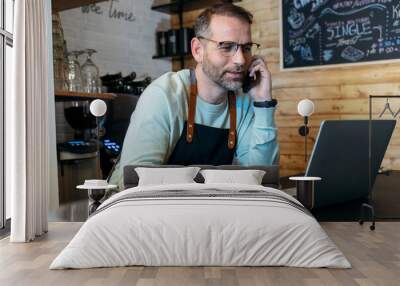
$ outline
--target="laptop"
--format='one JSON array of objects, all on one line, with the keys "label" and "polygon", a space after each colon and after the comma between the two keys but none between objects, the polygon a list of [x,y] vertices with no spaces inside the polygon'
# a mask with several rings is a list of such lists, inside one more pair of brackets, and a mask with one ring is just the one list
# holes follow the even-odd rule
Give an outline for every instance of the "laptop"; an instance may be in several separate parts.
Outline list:
[{"label": "laptop", "polygon": [[306,171],[306,176],[314,176],[321,177],[323,180],[315,182],[314,193],[314,208],[319,208],[331,205],[368,197],[370,188],[370,179],[372,187],[380,167],[397,121],[395,120],[371,120],[371,179],[369,176],[369,120],[327,120],[322,122],[319,132],[310,157]]}]

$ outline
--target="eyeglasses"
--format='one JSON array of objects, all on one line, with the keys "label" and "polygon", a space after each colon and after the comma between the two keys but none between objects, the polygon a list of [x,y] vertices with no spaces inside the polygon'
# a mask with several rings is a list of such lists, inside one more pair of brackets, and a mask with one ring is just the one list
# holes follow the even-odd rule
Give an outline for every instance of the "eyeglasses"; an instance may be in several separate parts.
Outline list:
[{"label": "eyeglasses", "polygon": [[203,39],[214,43],[218,45],[216,46],[223,56],[229,57],[233,57],[236,53],[241,46],[242,51],[245,56],[249,56],[254,55],[259,49],[261,44],[249,42],[251,43],[247,43],[241,44],[235,42],[227,41],[222,41],[220,42],[200,36],[199,35],[198,39]]}]

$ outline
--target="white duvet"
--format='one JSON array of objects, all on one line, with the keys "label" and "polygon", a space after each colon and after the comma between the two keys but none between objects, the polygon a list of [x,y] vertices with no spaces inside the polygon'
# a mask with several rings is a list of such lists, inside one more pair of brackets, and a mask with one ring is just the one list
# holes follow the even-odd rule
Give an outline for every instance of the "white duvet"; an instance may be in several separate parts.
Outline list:
[{"label": "white duvet", "polygon": [[231,191],[261,190],[299,204],[295,199],[279,190],[260,186],[231,184],[181,184],[175,185],[137,187],[128,189],[113,196],[102,204],[99,212],[87,220],[72,240],[50,265],[50,269],[106,267],[135,265],[156,266],[278,266],[351,268],[350,263],[327,235],[315,219],[310,215],[289,204],[279,201],[240,197],[207,197],[157,198],[133,200],[125,200],[115,203],[119,199],[134,192],[181,190],[201,191],[205,192],[209,189]]}]

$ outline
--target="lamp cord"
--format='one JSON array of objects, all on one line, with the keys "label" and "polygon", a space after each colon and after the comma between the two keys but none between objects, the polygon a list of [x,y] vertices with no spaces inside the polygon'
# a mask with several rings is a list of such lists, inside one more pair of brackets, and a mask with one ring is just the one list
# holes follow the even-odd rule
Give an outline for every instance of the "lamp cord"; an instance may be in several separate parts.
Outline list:
[{"label": "lamp cord", "polygon": [[304,124],[305,140],[305,156],[304,160],[305,158],[305,163],[307,163],[307,137],[308,133],[307,130],[308,118],[306,115],[304,118]]},{"label": "lamp cord", "polygon": [[99,119],[100,118],[96,117],[96,132],[97,150],[96,170],[96,175],[98,179],[102,179],[101,175],[100,166],[100,148],[99,127]]}]

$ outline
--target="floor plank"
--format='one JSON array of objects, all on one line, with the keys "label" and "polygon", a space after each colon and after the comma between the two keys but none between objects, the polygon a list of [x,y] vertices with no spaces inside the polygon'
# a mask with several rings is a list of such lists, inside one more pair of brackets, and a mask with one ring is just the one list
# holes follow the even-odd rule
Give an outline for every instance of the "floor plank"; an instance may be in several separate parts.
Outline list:
[{"label": "floor plank", "polygon": [[324,285],[384,286],[398,285],[397,277],[400,272],[400,222],[379,222],[375,231],[369,231],[368,224],[361,226],[353,222],[326,222],[321,224],[330,237],[344,253],[352,264],[353,269],[315,269],[280,267],[128,267],[74,270],[56,270],[50,271],[48,267],[57,254],[63,249],[79,229],[83,223],[65,222],[51,222],[49,226],[49,233],[31,243],[10,243],[8,238],[0,240],[0,285],[4,286],[11,285],[68,285],[125,285],[148,286],[178,286],[182,285],[205,286],[225,285],[232,286],[295,285],[313,286]]}]

